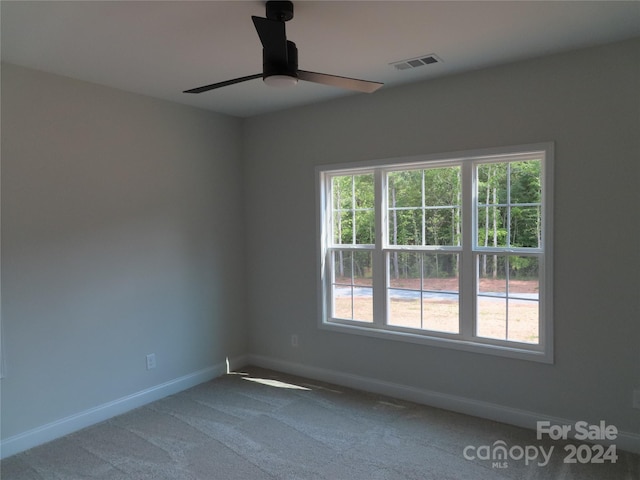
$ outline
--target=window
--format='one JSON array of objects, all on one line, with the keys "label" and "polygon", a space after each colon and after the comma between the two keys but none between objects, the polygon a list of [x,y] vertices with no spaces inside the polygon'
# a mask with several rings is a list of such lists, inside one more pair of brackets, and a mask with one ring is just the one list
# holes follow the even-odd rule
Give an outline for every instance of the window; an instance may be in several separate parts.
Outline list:
[{"label": "window", "polygon": [[543,144],[460,154],[412,158],[400,161],[318,168],[320,255],[320,327],[360,334],[548,362],[552,362],[551,174],[552,168],[552,145]]}]

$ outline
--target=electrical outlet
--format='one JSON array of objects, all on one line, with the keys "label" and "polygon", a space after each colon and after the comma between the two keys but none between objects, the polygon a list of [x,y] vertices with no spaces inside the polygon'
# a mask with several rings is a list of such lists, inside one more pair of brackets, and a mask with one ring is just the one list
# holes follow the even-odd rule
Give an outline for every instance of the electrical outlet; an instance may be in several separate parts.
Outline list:
[{"label": "electrical outlet", "polygon": [[146,364],[147,370],[150,370],[156,368],[156,357],[154,353],[146,355]]},{"label": "electrical outlet", "polygon": [[640,388],[638,388],[634,390],[633,395],[633,408],[635,408],[640,409]]},{"label": "electrical outlet", "polygon": [[292,334],[291,337],[291,346],[294,347],[298,347],[299,343],[298,342],[298,335],[296,334]]}]

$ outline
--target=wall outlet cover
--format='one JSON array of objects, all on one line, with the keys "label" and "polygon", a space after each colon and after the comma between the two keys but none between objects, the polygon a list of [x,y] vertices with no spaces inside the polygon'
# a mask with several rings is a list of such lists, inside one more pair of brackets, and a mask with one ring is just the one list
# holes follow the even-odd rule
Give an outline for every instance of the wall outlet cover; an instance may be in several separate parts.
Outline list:
[{"label": "wall outlet cover", "polygon": [[156,366],[156,358],[155,354],[148,354],[146,357],[146,362],[147,370],[154,369]]}]

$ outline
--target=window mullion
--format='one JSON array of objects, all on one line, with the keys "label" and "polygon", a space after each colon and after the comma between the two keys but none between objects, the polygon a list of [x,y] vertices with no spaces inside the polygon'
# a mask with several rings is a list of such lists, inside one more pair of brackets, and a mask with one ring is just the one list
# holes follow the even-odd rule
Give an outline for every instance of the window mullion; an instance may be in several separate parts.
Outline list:
[{"label": "window mullion", "polygon": [[476,202],[474,166],[473,162],[465,162],[462,166],[462,203],[461,207],[462,225],[462,244],[460,282],[460,333],[463,339],[471,340],[474,335],[475,323],[475,313],[476,271],[477,267],[473,249],[474,240],[477,236],[474,206]]},{"label": "window mullion", "polygon": [[356,203],[355,198],[356,194],[355,189],[355,176],[351,176],[352,192],[351,198],[352,230],[352,244],[355,245],[356,243],[356,231],[357,227],[356,222]]},{"label": "window mullion", "polygon": [[511,247],[511,234],[512,236],[511,227],[511,213],[512,209],[511,198],[511,163],[507,163],[506,183],[507,185],[506,199],[507,205],[507,211],[506,230],[507,228],[506,243],[507,247]]},{"label": "window mullion", "polygon": [[373,265],[373,306],[374,312],[373,319],[376,326],[381,328],[386,324],[387,310],[387,281],[388,277],[387,264],[383,247],[385,245],[387,220],[386,177],[385,173],[381,169],[376,169],[374,176],[374,205],[375,227],[375,242],[372,261]]},{"label": "window mullion", "polygon": [[510,265],[510,261],[511,257],[509,255],[505,255],[505,305],[506,309],[505,314],[505,339],[508,340],[509,339],[510,319],[510,277],[509,273]]},{"label": "window mullion", "polygon": [[421,244],[422,246],[426,245],[426,220],[425,197],[425,171],[423,168],[421,178],[421,216],[422,220],[421,231]]}]

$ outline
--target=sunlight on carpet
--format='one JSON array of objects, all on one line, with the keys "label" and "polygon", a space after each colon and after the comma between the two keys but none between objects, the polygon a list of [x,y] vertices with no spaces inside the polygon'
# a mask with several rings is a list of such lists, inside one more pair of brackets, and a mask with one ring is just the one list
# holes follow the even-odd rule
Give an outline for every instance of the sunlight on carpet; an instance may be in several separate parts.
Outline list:
[{"label": "sunlight on carpet", "polygon": [[261,378],[242,377],[243,380],[249,381],[273,387],[279,388],[301,390],[309,391],[312,389],[284,382],[277,380]]}]

